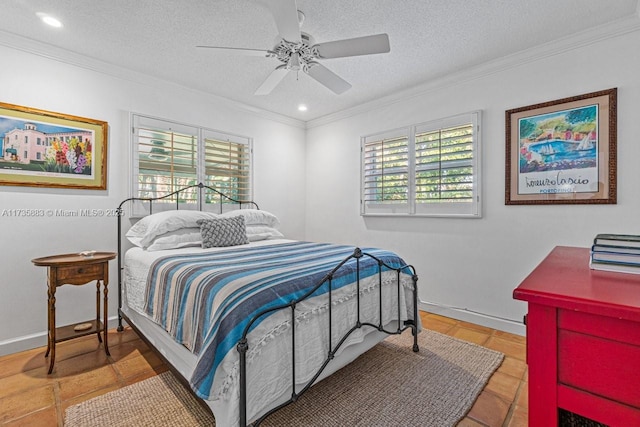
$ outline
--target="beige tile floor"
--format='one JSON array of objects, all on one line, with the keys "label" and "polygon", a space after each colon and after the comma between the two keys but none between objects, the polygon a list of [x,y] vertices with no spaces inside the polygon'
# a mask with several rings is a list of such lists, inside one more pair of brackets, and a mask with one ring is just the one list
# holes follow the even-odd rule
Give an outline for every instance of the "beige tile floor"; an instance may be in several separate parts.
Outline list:
[{"label": "beige tile floor", "polygon": [[[127,329],[122,333],[109,331],[109,344],[111,356],[106,356],[94,335],[60,343],[56,347],[56,361],[53,373],[47,376],[44,355],[46,348],[39,348],[0,357],[0,425],[15,426],[63,426],[64,411],[69,406],[161,373],[168,369],[132,330]],[[458,425],[464,427],[483,426],[496,427],[527,426],[527,369],[525,361],[525,338],[519,336],[429,313],[421,312],[423,324],[427,328],[493,349],[503,352],[506,357],[500,368],[494,374],[467,415]]]}]

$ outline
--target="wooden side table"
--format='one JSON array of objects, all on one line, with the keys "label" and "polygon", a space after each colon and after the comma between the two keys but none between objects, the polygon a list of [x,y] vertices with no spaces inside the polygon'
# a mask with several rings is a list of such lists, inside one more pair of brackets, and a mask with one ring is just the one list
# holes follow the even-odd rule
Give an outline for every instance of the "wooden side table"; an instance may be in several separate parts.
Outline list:
[{"label": "wooden side table", "polygon": [[[48,374],[52,372],[55,360],[55,344],[59,342],[91,334],[97,334],[99,342],[103,342],[106,355],[110,355],[107,341],[108,307],[108,263],[118,255],[113,252],[96,252],[89,256],[77,254],[65,254],[33,259],[32,262],[37,266],[48,266],[48,337],[46,357],[50,354]],[[96,280],[96,318],[79,324],[60,327],[56,328],[55,316],[56,288],[65,284],[82,285]],[[101,283],[103,283],[103,321],[101,321],[100,292]],[[102,331],[104,338],[100,337]]]}]

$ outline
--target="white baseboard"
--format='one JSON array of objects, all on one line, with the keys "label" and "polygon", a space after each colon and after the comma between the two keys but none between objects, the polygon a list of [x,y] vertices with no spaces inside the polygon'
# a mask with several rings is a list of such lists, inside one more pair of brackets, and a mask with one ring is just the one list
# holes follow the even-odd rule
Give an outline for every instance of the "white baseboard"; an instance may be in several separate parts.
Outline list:
[{"label": "white baseboard", "polygon": [[468,311],[463,309],[443,306],[427,302],[419,301],[419,309],[435,314],[473,323],[479,325],[523,336],[526,336],[526,329],[524,324],[519,322],[498,318],[488,315]]},{"label": "white baseboard", "polygon": [[[47,331],[46,331],[36,333],[19,337],[12,338],[4,341],[0,341],[0,356],[11,354],[39,347],[43,347],[47,345]],[[116,328],[118,324],[118,319],[116,315],[108,319],[108,329]]]}]

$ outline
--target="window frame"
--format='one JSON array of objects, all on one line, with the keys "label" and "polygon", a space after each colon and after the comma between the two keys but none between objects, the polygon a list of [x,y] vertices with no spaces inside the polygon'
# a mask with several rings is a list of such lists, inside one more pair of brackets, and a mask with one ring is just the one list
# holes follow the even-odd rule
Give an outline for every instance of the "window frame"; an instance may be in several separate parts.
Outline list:
[{"label": "window frame", "polygon": [[[482,112],[478,110],[470,112],[435,120],[414,124],[400,128],[383,131],[361,137],[360,157],[360,215],[364,217],[386,216],[395,217],[440,217],[463,218],[482,218],[482,128],[481,124]],[[443,130],[470,124],[473,131],[472,138],[472,157],[468,162],[473,171],[472,194],[470,203],[419,203],[416,194],[417,183],[416,150],[416,135],[432,131]],[[367,147],[378,140],[399,138],[407,134],[408,168],[407,203],[372,203],[367,200],[367,184],[368,180],[366,159]],[[440,172],[446,168],[439,167]]]},{"label": "window frame", "polygon": [[[248,177],[246,181],[248,188],[246,195],[246,200],[253,200],[254,183],[253,178],[253,138],[202,126],[180,122],[139,113],[130,112],[130,172],[130,191],[131,197],[141,197],[139,182],[140,170],[140,150],[138,130],[140,126],[140,120],[149,123],[155,122],[159,125],[155,129],[165,131],[171,130],[176,133],[181,133],[195,138],[196,157],[195,164],[195,184],[202,183],[217,189],[215,185],[207,181],[206,168],[207,170],[206,157],[205,146],[208,140],[215,139],[232,143],[247,145],[247,157],[249,164],[247,171]],[[222,202],[229,205],[227,209],[214,201],[203,200],[201,205],[203,209],[217,212],[230,209],[235,209],[237,205],[228,201]],[[168,209],[175,209],[176,199],[171,199],[164,201],[156,201],[153,205],[153,212],[158,212]],[[205,194],[194,190],[196,200],[180,201],[180,209],[197,209],[200,205],[199,198]],[[148,203],[137,202],[133,204],[132,215],[136,217],[143,216],[149,213]],[[168,193],[183,187],[172,186]],[[154,196],[163,196],[164,192]]]}]

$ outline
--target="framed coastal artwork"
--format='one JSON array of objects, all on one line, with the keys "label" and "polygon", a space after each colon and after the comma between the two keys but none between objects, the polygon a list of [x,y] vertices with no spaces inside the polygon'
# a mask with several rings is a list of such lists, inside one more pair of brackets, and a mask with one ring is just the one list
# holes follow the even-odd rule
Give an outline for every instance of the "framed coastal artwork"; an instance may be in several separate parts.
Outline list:
[{"label": "framed coastal artwork", "polygon": [[606,90],[519,108],[506,111],[506,156],[505,205],[554,204],[615,204],[617,167],[616,161],[617,117],[617,88]]},{"label": "framed coastal artwork", "polygon": [[106,186],[108,126],[107,122],[5,103],[0,103],[0,185],[68,188],[105,190]]}]

